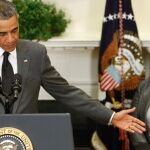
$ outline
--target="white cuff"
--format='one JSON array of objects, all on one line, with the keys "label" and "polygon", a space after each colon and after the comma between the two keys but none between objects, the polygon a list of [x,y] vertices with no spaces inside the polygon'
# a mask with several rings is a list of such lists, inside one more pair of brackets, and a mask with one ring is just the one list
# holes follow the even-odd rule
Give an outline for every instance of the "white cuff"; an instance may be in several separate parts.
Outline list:
[{"label": "white cuff", "polygon": [[114,111],[108,123],[108,125],[112,125],[112,120],[115,114],[115,113]]}]

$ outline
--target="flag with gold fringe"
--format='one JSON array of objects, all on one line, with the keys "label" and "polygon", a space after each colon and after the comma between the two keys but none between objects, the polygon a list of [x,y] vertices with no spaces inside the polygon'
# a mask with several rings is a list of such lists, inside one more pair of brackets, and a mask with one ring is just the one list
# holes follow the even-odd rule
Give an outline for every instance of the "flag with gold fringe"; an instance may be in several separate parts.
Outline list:
[{"label": "flag with gold fringe", "polygon": [[[106,96],[103,102],[108,107],[117,111],[122,109],[131,108],[132,99],[137,88],[139,84],[145,77],[144,59],[143,59],[141,42],[138,35],[138,32],[132,7],[131,0],[106,0],[105,12],[104,14],[102,32],[100,45],[99,60],[99,67],[98,65],[99,73],[99,80],[100,90],[105,92]],[[120,138],[126,137],[126,134]],[[127,147],[123,149],[128,149]]]},{"label": "flag with gold fringe", "polygon": [[[115,100],[115,96],[113,91],[121,91],[122,86],[121,88],[122,81],[125,91],[125,92],[135,90],[138,86],[141,80],[144,79],[145,75],[144,62],[142,52],[142,47],[141,42],[139,38],[136,24],[132,8],[131,1],[131,0],[126,1],[126,0],[107,0],[106,3],[105,12],[103,22],[102,34],[101,39],[100,45],[99,62],[99,67],[98,65],[99,73],[99,77],[100,89],[109,93],[109,96],[114,97]],[[111,99],[112,104],[114,100]],[[123,81],[122,79],[123,76]],[[120,5],[119,2],[120,1]]]}]

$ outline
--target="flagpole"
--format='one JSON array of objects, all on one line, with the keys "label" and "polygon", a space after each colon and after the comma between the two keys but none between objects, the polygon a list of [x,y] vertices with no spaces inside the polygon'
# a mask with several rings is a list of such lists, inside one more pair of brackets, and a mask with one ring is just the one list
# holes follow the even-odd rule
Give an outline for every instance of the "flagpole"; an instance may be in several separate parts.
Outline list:
[{"label": "flagpole", "polygon": [[123,60],[124,62],[123,53],[123,16],[122,18],[123,14],[122,10],[123,12],[122,7],[122,0],[119,0],[119,16],[120,14],[119,21],[119,45],[120,53],[119,53],[121,61],[121,97],[122,107],[124,110],[124,105],[125,95],[124,80],[124,75]]},{"label": "flagpole", "polygon": [[[122,0],[119,0],[119,45],[120,53],[119,53],[121,61],[121,73],[120,71],[121,75],[121,95],[122,109],[125,109],[124,102],[125,98],[125,94],[124,79],[124,69],[123,65],[124,61],[123,50],[123,41],[124,43],[123,37],[123,33],[124,35],[123,30],[123,7]],[[127,131],[120,130],[120,140],[122,140],[122,150],[129,150],[129,141],[128,136],[126,132]]]}]

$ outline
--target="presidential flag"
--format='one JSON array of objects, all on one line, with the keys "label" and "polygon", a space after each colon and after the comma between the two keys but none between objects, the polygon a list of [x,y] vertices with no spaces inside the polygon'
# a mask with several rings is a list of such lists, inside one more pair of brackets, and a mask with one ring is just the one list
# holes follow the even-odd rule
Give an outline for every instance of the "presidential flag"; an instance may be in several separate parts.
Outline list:
[{"label": "presidential flag", "polygon": [[[99,79],[100,91],[105,92],[106,96],[101,103],[104,103],[106,107],[108,107],[116,111],[126,108],[131,108],[132,99],[137,88],[140,82],[145,78],[145,74],[144,61],[142,53],[142,45],[138,35],[137,24],[136,26],[135,18],[131,4],[131,0],[106,0],[105,12],[104,14],[102,30],[99,53],[99,67],[98,65],[99,73]],[[108,149],[114,150],[119,149],[128,149],[129,147],[128,141],[126,133],[120,132],[112,127],[105,127],[101,126],[99,131],[97,128],[97,133]],[[122,139],[120,142],[119,137],[120,133],[121,133],[120,139]],[[110,136],[108,139],[107,132]]]},{"label": "presidential flag", "polygon": [[[103,21],[103,25],[100,45],[99,62],[99,77],[100,87],[102,91],[105,91],[120,90],[121,76],[121,69],[123,69],[124,85],[125,90],[132,90],[137,88],[141,80],[144,79],[145,74],[143,57],[142,54],[142,49],[141,42],[139,38],[136,24],[130,0],[120,0],[122,1],[122,5],[120,6],[119,4],[119,0],[107,0],[106,3],[105,12]],[[122,27],[123,32],[122,36],[123,42],[122,47],[120,47],[120,28]],[[119,6],[123,8],[122,9],[122,12],[119,12]],[[122,24],[120,24],[120,20],[122,17]]]}]

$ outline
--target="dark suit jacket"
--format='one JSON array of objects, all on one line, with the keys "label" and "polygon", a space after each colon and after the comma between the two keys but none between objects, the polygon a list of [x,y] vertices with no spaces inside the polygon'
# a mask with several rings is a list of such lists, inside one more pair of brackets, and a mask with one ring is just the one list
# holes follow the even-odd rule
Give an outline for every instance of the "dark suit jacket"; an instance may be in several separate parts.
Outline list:
[{"label": "dark suit jacket", "polygon": [[[41,86],[50,94],[57,100],[75,109],[76,110],[81,112],[81,114],[84,114],[88,116],[102,124],[107,124],[113,112],[105,107],[97,100],[92,100],[90,96],[89,96],[81,90],[73,86],[69,85],[67,81],[63,78],[61,76],[51,64],[50,60],[47,54],[46,48],[42,45],[34,42],[22,40],[19,40],[16,47],[17,53],[18,72],[22,77],[22,90],[17,101],[14,104],[13,108],[12,113],[34,113],[38,112],[37,104],[40,87]],[[0,103],[0,112],[4,114],[4,109],[2,105]]]},{"label": "dark suit jacket", "polygon": [[[141,120],[146,123],[146,117],[148,109],[150,106],[150,76],[149,78],[142,82],[139,87],[137,92],[136,92],[135,96],[133,100],[133,106],[137,107],[136,108],[136,112],[132,114]],[[150,150],[150,137],[148,133],[148,126],[147,128],[146,126],[147,130],[145,133],[141,134],[129,134],[130,138],[131,144],[134,148],[136,150]]]}]

